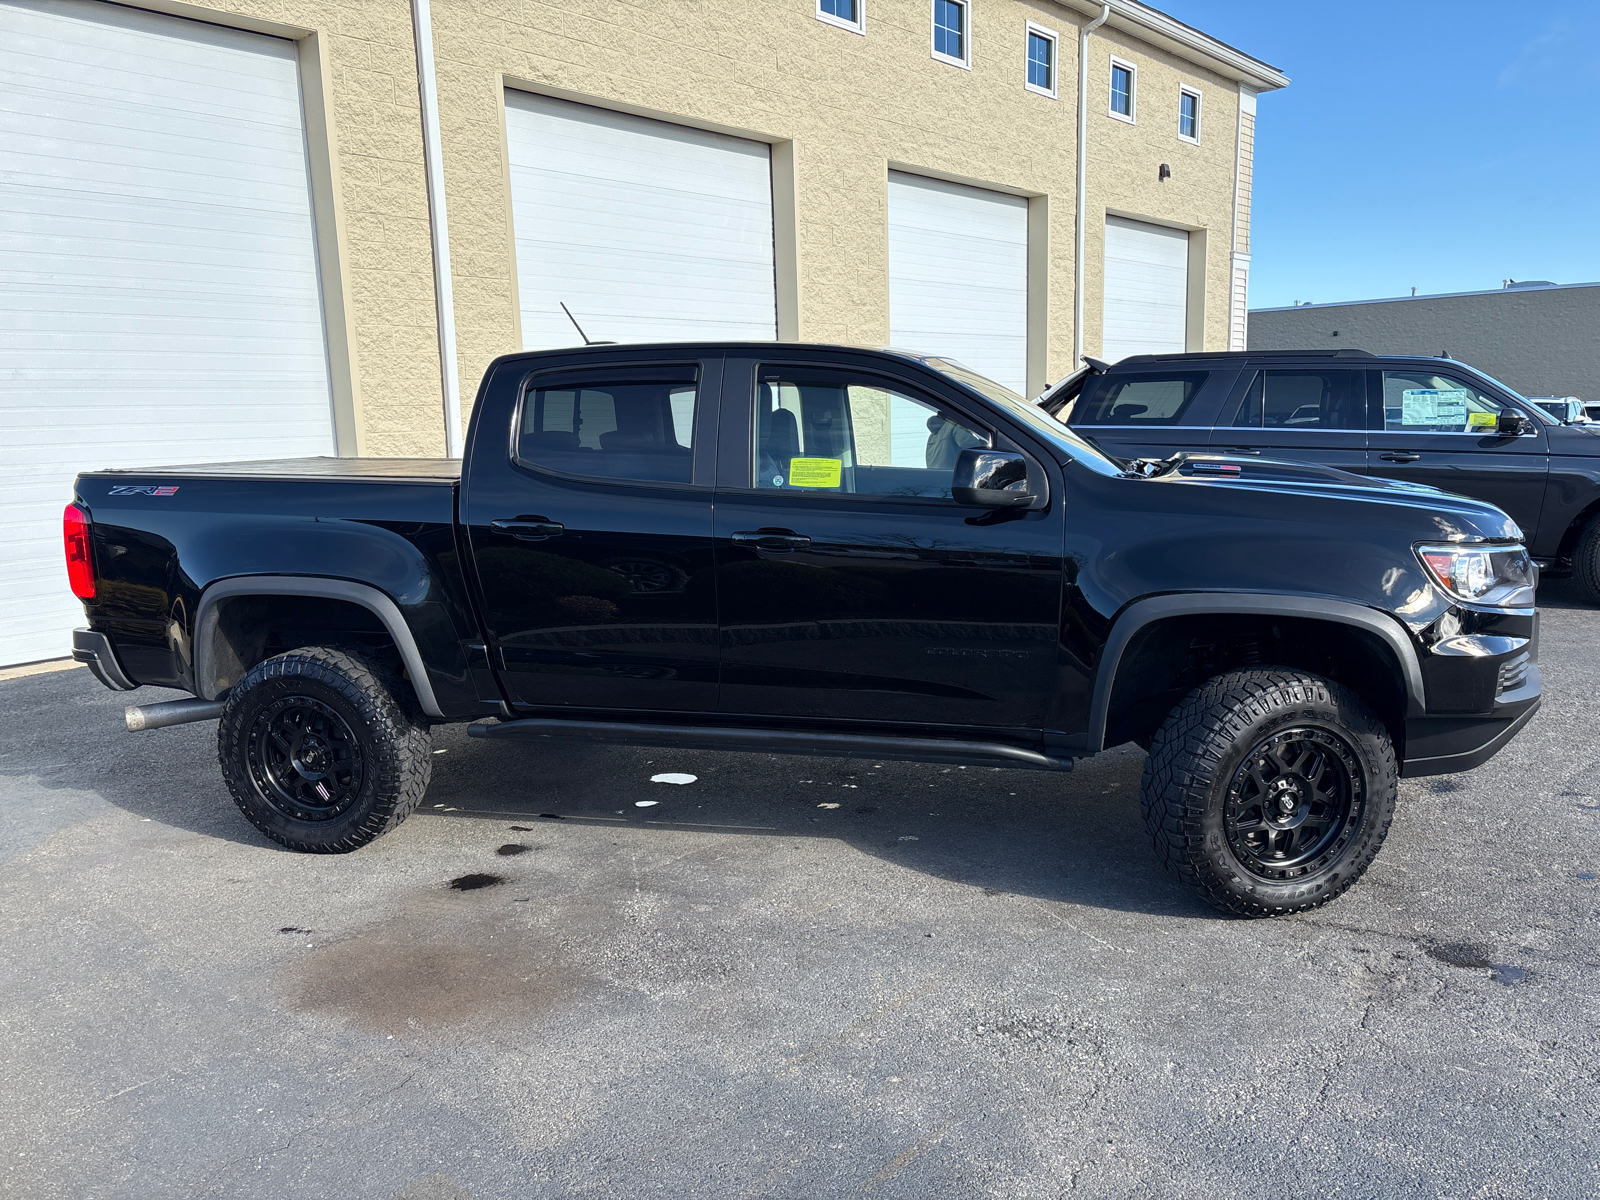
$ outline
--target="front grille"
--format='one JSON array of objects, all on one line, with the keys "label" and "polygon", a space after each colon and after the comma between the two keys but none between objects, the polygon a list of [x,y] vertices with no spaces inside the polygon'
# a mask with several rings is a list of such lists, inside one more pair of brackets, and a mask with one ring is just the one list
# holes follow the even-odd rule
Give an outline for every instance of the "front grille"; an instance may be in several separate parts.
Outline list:
[{"label": "front grille", "polygon": [[1518,689],[1525,683],[1531,663],[1530,653],[1525,652],[1502,664],[1499,670],[1497,689],[1497,698]]}]

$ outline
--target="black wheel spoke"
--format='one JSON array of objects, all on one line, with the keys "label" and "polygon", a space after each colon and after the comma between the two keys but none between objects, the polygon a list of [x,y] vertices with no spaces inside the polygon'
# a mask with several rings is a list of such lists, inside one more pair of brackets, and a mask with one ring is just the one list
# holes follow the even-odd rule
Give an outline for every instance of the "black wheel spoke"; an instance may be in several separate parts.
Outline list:
[{"label": "black wheel spoke", "polygon": [[1360,792],[1361,766],[1345,739],[1327,728],[1309,727],[1272,734],[1254,747],[1234,773],[1224,811],[1224,830],[1234,857],[1247,872],[1269,880],[1287,879],[1310,870],[1334,848],[1347,842],[1360,809],[1354,799]]},{"label": "black wheel spoke", "polygon": [[251,730],[256,772],[263,796],[280,811],[294,819],[312,821],[329,820],[347,811],[359,796],[365,776],[359,741],[343,717],[326,703],[308,696],[287,696],[272,703],[258,715]]}]

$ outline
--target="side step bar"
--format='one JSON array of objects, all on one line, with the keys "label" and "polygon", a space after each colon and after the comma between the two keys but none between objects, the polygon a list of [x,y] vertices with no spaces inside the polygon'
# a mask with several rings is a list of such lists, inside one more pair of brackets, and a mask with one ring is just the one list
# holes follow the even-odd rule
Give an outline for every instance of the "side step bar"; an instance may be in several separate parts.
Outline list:
[{"label": "side step bar", "polygon": [[665,725],[652,723],[597,721],[550,718],[527,718],[469,725],[468,734],[474,737],[496,739],[542,738],[708,750],[731,750],[831,757],[853,757],[1061,771],[1072,769],[1072,759],[1052,757],[1040,751],[1000,742],[844,734],[810,730],[802,731],[742,727]]}]

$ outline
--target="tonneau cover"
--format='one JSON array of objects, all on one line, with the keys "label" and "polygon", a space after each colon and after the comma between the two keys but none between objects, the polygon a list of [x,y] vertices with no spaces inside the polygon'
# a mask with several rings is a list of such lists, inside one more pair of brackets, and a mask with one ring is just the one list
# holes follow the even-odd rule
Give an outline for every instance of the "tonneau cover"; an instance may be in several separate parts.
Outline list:
[{"label": "tonneau cover", "polygon": [[451,483],[459,481],[462,463],[460,459],[436,458],[368,458],[316,457],[118,469],[84,472],[88,474],[105,474],[173,477],[254,478],[258,477],[405,481]]}]

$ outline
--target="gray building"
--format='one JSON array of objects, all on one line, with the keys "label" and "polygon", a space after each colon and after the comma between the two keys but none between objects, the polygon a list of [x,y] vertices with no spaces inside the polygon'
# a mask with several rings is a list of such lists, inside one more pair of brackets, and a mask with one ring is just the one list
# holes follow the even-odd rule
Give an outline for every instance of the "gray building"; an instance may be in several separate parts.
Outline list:
[{"label": "gray building", "polygon": [[1453,358],[1468,362],[1528,396],[1569,395],[1600,402],[1600,283],[1564,285],[1510,282],[1498,290],[1252,310],[1249,315],[1248,346],[1253,350],[1355,348],[1380,353],[1436,355],[1447,352]]}]

